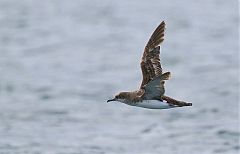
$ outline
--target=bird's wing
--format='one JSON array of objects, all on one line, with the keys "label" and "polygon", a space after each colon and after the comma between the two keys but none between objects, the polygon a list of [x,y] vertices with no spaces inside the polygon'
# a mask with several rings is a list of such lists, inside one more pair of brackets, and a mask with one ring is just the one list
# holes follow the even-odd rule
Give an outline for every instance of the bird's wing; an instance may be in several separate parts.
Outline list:
[{"label": "bird's wing", "polygon": [[145,92],[145,98],[148,99],[153,99],[161,97],[164,93],[165,92],[164,87],[164,80],[168,80],[170,77],[170,72],[165,72],[167,73],[164,73],[154,78],[150,81],[144,86]]},{"label": "bird's wing", "polygon": [[163,20],[158,27],[155,30],[151,36],[146,46],[145,47],[144,52],[142,57],[141,66],[142,73],[143,77],[141,85],[140,89],[141,88],[142,88],[150,81],[154,78],[159,76],[162,74],[162,70],[159,56],[160,52],[160,48],[159,44],[163,42],[164,38],[163,39],[164,35],[165,23]]}]

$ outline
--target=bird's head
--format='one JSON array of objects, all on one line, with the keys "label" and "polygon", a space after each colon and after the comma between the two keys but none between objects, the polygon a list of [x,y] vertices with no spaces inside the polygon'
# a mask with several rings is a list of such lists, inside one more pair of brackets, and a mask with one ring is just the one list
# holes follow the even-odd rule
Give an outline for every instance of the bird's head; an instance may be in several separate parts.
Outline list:
[{"label": "bird's head", "polygon": [[119,94],[115,95],[116,96],[112,99],[107,100],[107,102],[116,101],[123,102],[124,103],[128,95],[127,92],[120,92]]}]

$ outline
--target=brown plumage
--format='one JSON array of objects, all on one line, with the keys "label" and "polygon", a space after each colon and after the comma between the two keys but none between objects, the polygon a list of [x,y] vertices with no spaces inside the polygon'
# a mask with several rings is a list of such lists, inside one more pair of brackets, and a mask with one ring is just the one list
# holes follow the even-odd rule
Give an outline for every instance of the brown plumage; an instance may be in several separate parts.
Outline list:
[{"label": "brown plumage", "polygon": [[156,76],[158,76],[162,74],[162,68],[161,66],[159,54],[160,54],[160,46],[158,46],[159,44],[163,42],[164,38],[163,39],[164,35],[165,24],[164,20],[156,29],[151,36],[146,46],[145,47],[144,52],[142,57],[141,66],[143,78],[142,83],[140,88],[142,88],[151,80]]},{"label": "brown plumage", "polygon": [[163,80],[169,80],[170,76],[170,72],[163,73],[160,61],[160,47],[159,45],[163,42],[164,38],[165,23],[163,20],[158,27],[155,30],[151,36],[144,49],[144,50],[140,65],[141,65],[142,75],[143,76],[141,85],[139,90],[131,92],[122,92],[115,96],[115,98],[107,101],[118,101],[123,102],[128,104],[140,102],[143,100],[166,100],[169,104],[181,106],[190,106],[191,104],[192,103],[187,103],[180,101],[178,101],[167,96],[164,96],[165,90],[164,85],[165,81]]}]

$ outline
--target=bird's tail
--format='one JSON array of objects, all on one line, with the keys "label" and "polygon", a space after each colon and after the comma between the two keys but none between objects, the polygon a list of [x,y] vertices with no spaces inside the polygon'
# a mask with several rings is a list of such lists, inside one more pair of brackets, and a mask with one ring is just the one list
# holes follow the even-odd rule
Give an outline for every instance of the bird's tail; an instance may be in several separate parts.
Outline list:
[{"label": "bird's tail", "polygon": [[162,99],[166,101],[170,104],[172,105],[176,105],[180,107],[185,106],[192,106],[192,103],[182,102],[184,101],[179,101],[170,97],[169,97],[165,95],[161,97],[163,98]]}]

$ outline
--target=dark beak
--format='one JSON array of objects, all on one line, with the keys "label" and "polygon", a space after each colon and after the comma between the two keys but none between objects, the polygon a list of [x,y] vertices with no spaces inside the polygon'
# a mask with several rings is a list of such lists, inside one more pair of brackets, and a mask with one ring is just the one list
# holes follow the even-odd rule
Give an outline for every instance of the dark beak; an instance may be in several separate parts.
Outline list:
[{"label": "dark beak", "polygon": [[107,102],[116,101],[115,97],[114,99],[107,100]]}]

